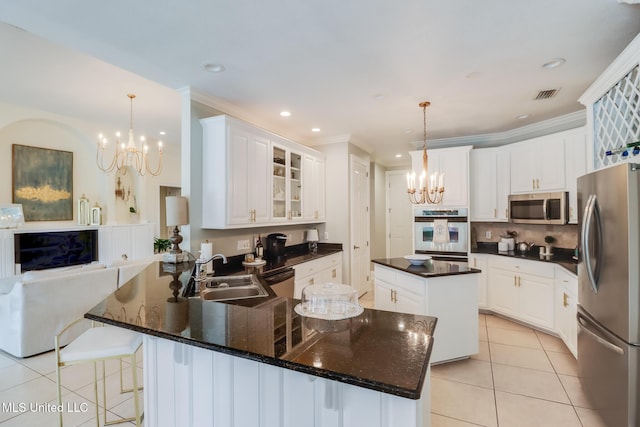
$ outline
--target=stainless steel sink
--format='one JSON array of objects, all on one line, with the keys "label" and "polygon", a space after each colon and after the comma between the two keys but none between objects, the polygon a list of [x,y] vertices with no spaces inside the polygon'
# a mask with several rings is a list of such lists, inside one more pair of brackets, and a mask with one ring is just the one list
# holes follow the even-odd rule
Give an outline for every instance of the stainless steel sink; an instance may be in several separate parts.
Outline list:
[{"label": "stainless steel sink", "polygon": [[265,297],[269,295],[255,275],[240,275],[238,276],[224,276],[208,277],[201,283],[205,286],[201,288],[199,295],[201,299],[211,301],[218,301],[242,299],[260,297]]}]

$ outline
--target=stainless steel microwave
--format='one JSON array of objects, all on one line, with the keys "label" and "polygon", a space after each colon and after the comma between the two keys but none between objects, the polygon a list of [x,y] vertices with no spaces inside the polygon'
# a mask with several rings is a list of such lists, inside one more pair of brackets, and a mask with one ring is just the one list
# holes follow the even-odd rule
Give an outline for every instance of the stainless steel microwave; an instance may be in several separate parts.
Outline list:
[{"label": "stainless steel microwave", "polygon": [[535,224],[566,224],[568,221],[568,192],[553,192],[551,193],[537,193],[513,195],[509,195],[509,216],[510,222],[516,223]]}]

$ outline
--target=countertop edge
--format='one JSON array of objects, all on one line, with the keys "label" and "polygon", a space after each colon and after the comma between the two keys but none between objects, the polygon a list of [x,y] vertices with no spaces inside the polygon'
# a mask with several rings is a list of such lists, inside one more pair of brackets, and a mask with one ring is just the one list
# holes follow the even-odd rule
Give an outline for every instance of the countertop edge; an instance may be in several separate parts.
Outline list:
[{"label": "countertop edge", "polygon": [[418,272],[410,271],[404,268],[387,263],[385,259],[376,259],[370,261],[373,263],[400,271],[406,273],[410,274],[426,279],[438,277],[453,276],[457,275],[474,274],[483,272],[479,269],[473,268],[470,267],[468,271],[462,271],[442,273],[422,273]]},{"label": "countertop edge", "polygon": [[308,366],[289,361],[276,359],[250,352],[213,344],[208,344],[203,342],[140,326],[120,322],[116,320],[99,316],[89,313],[85,313],[85,318],[140,333],[222,353],[306,374],[364,388],[414,400],[420,400],[433,347],[433,335],[430,341],[426,356],[426,360],[423,365],[418,383],[419,388],[415,390],[402,387],[397,387],[389,384],[381,383],[317,368],[313,368]]}]

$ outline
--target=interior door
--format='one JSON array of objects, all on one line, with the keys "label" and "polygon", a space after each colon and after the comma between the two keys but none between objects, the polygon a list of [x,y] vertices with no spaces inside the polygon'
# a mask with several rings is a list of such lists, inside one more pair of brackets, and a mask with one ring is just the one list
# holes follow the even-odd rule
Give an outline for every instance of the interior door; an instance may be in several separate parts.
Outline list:
[{"label": "interior door", "polygon": [[413,242],[413,212],[412,205],[409,201],[406,189],[406,177],[403,171],[392,171],[386,173],[386,205],[387,209],[386,218],[386,233],[387,237],[386,254],[387,258],[402,257],[402,256],[414,253]]},{"label": "interior door", "polygon": [[369,225],[370,221],[369,216],[369,164],[354,155],[350,155],[350,200],[351,245],[350,249],[351,255],[351,261],[350,265],[351,269],[351,285],[358,290],[359,295],[362,295],[369,290],[370,286],[369,281],[369,266],[370,262],[369,239]]}]

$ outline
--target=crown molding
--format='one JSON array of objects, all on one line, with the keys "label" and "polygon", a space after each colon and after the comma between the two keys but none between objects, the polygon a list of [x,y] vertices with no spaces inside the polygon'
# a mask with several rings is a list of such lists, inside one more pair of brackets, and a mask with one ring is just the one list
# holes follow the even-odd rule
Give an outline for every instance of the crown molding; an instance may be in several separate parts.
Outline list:
[{"label": "crown molding", "polygon": [[192,88],[186,88],[182,91],[188,91],[190,95],[191,100],[215,109],[225,114],[236,118],[284,138],[298,142],[306,140],[296,133],[292,133],[290,129],[276,126],[272,121],[257,120],[257,116],[241,108],[236,105],[217,97],[197,90]]},{"label": "crown molding", "polygon": [[638,34],[611,64],[605,70],[583,94],[578,100],[581,103],[586,106],[593,104],[609,90],[613,86],[636,66],[640,63],[640,34]]},{"label": "crown molding", "polygon": [[[442,148],[469,145],[484,147],[491,147],[504,145],[520,141],[580,127],[586,125],[586,110],[581,110],[576,112],[543,121],[507,131],[496,133],[449,138],[435,139],[428,140],[428,144],[430,148]],[[419,141],[415,143],[416,149],[421,149],[423,145],[423,141]]]}]

